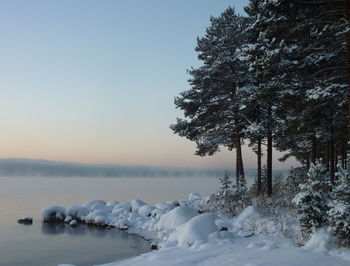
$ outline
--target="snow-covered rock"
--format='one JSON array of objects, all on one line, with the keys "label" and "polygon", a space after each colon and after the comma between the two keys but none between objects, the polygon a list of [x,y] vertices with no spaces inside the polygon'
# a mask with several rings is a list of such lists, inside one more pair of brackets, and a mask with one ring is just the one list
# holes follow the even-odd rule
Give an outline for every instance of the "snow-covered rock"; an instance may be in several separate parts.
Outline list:
[{"label": "snow-covered rock", "polygon": [[186,223],[181,227],[181,226],[170,236],[169,240],[177,240],[180,246],[192,246],[196,242],[204,242],[208,240],[210,234],[215,232],[219,232],[219,230],[215,223],[217,216],[214,214],[201,214],[203,215],[198,215],[194,217]]},{"label": "snow-covered rock", "polygon": [[132,201],[131,202],[131,207],[133,212],[137,212],[141,206],[147,205],[146,203],[141,200],[137,199],[136,199]]},{"label": "snow-covered rock", "polygon": [[78,222],[76,220],[72,220],[69,224],[72,228],[73,227],[77,226]]},{"label": "snow-covered rock", "polygon": [[178,201],[169,201],[167,202],[157,203],[155,206],[155,207],[164,211],[167,212],[175,208],[176,207],[180,206],[180,205]]},{"label": "snow-covered rock", "polygon": [[152,211],[151,215],[152,217],[157,218],[159,219],[161,216],[162,215],[166,212],[165,211],[161,209],[156,208]]},{"label": "snow-covered rock", "polygon": [[147,216],[151,216],[154,209],[155,210],[156,208],[154,206],[145,205],[141,206],[138,210],[138,212],[140,215]]},{"label": "snow-covered rock", "polygon": [[190,201],[195,200],[202,200],[203,199],[201,195],[199,193],[191,192],[189,196],[189,199]]},{"label": "snow-covered rock", "polygon": [[106,202],[103,200],[92,200],[85,202],[83,205],[83,207],[88,208],[86,209],[91,210],[91,207],[96,204],[101,204],[106,205]]},{"label": "snow-covered rock", "polygon": [[32,224],[33,222],[33,218],[29,216],[25,216],[27,217],[23,217],[17,220],[19,221],[16,221],[20,224]]},{"label": "snow-covered rock", "polygon": [[193,209],[189,207],[176,207],[176,208],[168,212],[161,216],[159,221],[158,224],[158,230],[167,229],[175,229],[181,225],[185,223],[191,219],[199,213]]},{"label": "snow-covered rock", "polygon": [[112,210],[112,213],[118,212],[126,210],[129,212],[131,211],[131,203],[129,202],[123,202],[125,203],[120,203],[114,206]]},{"label": "snow-covered rock", "polygon": [[63,207],[55,205],[49,205],[51,206],[46,206],[46,207],[42,209],[42,214],[44,222],[51,222],[60,221],[64,221],[64,220],[66,216],[66,209]]},{"label": "snow-covered rock", "polygon": [[111,200],[113,201],[109,201],[107,204],[107,206],[113,206],[113,207],[119,204],[119,202],[115,200]]},{"label": "snow-covered rock", "polygon": [[87,208],[75,205],[70,205],[72,206],[67,207],[66,212],[65,210],[66,218],[65,222],[68,222],[70,218],[70,220],[71,220],[75,219],[79,221],[84,220],[87,215],[89,214],[89,210]]}]

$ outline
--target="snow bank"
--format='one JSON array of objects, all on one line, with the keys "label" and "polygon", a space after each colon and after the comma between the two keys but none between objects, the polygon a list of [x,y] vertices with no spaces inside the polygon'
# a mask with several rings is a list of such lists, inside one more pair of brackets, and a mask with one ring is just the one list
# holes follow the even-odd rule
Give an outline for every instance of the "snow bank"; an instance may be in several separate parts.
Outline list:
[{"label": "snow bank", "polygon": [[[175,247],[163,248],[154,252],[150,252],[136,257],[108,264],[103,266],[196,266],[226,266],[230,265],[241,266],[299,266],[297,265],[307,266],[311,265],[324,266],[334,265],[339,266],[348,266],[349,262],[337,257],[324,255],[314,254],[303,249],[291,245],[288,240],[272,236],[257,236],[249,238],[238,237],[233,241],[223,241],[219,243],[208,242],[202,245],[198,248],[193,247],[189,248],[183,248]],[[246,248],[252,243],[256,244],[251,248]]]},{"label": "snow bank", "polygon": [[322,228],[313,233],[309,241],[305,243],[304,247],[303,248],[307,250],[310,250],[315,252],[324,254],[328,253],[331,248],[331,242],[332,240],[329,234],[326,230]]},{"label": "snow bank", "polygon": [[313,265],[326,266],[331,265],[346,266],[350,263],[341,258],[349,258],[350,252],[329,251],[330,247],[330,240],[327,232],[321,230],[315,233],[303,248],[298,248],[287,239],[269,233],[282,231],[271,217],[266,217],[252,206],[247,207],[239,216],[232,219],[222,215],[218,216],[212,213],[202,214],[198,212],[204,199],[199,194],[191,193],[188,201],[174,201],[162,203],[151,206],[140,200],[121,203],[114,201],[108,203],[98,200],[86,202],[83,206],[72,205],[66,209],[60,206],[48,206],[43,209],[43,219],[52,222],[62,221],[65,216],[71,226],[76,226],[80,221],[99,225],[116,227],[152,240],[160,250],[148,253],[135,258],[109,264],[107,266],[178,266],[182,265],[191,266],[225,266],[230,265],[253,266],[261,265],[278,266]]}]

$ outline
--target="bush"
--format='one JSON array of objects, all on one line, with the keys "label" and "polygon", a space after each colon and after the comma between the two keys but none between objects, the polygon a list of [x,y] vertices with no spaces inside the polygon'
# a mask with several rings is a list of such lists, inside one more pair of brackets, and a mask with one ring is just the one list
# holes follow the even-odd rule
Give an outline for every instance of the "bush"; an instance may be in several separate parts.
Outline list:
[{"label": "bush", "polygon": [[251,204],[251,199],[245,184],[238,185],[234,185],[228,174],[227,175],[227,171],[224,176],[219,179],[221,186],[218,192],[212,195],[211,195],[210,199],[207,204],[206,208],[210,211],[219,212],[225,213],[231,216],[235,216],[241,213],[242,210]]}]

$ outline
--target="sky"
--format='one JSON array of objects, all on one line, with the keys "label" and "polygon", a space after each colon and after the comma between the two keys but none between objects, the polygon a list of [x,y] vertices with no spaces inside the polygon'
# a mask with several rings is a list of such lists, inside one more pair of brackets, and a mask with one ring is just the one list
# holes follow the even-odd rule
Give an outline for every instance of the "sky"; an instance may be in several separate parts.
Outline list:
[{"label": "sky", "polygon": [[[248,0],[127,0],[73,0],[0,0],[0,30],[1,34],[0,51],[0,119],[1,123],[0,138],[0,158],[35,158],[86,163],[111,163],[131,165],[144,165],[207,168],[232,168],[234,164],[234,153],[225,150],[212,157],[203,158],[194,155],[195,144],[172,133],[168,126],[183,114],[173,104],[174,98],[182,91],[189,89],[187,69],[200,65],[195,51],[196,37],[204,34],[211,15],[217,16],[229,6],[235,7],[237,12],[243,14],[243,7]],[[246,167],[255,168],[255,155],[246,147],[244,153]],[[290,161],[285,166],[275,161],[275,168],[289,168],[296,162]]]}]

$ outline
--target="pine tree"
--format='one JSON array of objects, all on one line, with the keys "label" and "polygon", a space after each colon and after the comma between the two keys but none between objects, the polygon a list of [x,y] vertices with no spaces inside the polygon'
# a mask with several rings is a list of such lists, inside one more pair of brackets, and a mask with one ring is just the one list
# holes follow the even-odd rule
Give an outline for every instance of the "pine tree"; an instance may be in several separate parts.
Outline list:
[{"label": "pine tree", "polygon": [[229,8],[217,18],[211,17],[211,26],[207,28],[205,36],[197,39],[197,46],[195,50],[199,53],[198,58],[204,63],[200,68],[188,70],[192,77],[189,81],[191,89],[183,92],[175,100],[176,107],[184,111],[185,119],[177,119],[176,123],[171,125],[171,129],[176,133],[191,140],[196,142],[197,146],[196,154],[202,156],[215,154],[222,147],[226,147],[231,150],[236,149],[236,172],[237,183],[244,178],[244,171],[241,147],[243,137],[243,131],[246,122],[240,114],[242,96],[246,93],[246,84],[251,83],[251,77],[244,64],[239,59],[236,51],[241,45],[245,38],[244,34],[247,24],[246,19],[235,14],[233,8]]},{"label": "pine tree", "polygon": [[336,236],[339,241],[339,244],[343,246],[350,246],[350,179],[348,173],[344,171],[338,173],[339,177],[333,189],[332,196],[334,200],[334,204],[328,212],[329,218],[329,232],[335,236]]},{"label": "pine tree", "polygon": [[327,212],[329,209],[330,192],[331,188],[330,183],[329,176],[326,169],[324,165],[317,161],[316,164],[311,164],[308,174],[308,179],[306,183],[300,185],[300,191],[294,198],[292,202],[296,205],[302,230],[306,235],[310,234],[312,232],[317,228],[321,227],[327,224]]},{"label": "pine tree", "polygon": [[[278,93],[278,103],[276,107],[277,124],[275,128],[275,147],[282,151],[286,151],[303,163],[315,162],[317,158],[325,158],[330,169],[330,174],[333,181],[336,161],[335,156],[336,151],[345,154],[342,147],[346,143],[347,127],[347,100],[349,96],[349,86],[347,85],[345,45],[344,39],[348,38],[349,34],[348,24],[344,22],[342,9],[343,5],[342,1],[330,1],[316,0],[312,1],[278,0],[274,8],[270,8],[273,17],[283,17],[282,22],[276,23],[277,27],[287,33],[279,40],[280,56],[276,77],[283,85]],[[335,150],[338,146],[340,151]]]},{"label": "pine tree", "polygon": [[286,24],[286,18],[283,14],[289,10],[287,9],[280,11],[282,0],[278,1],[272,0],[260,1],[252,0],[246,10],[252,25],[247,29],[248,37],[248,42],[242,46],[242,58],[247,62],[249,69],[254,76],[255,82],[254,98],[259,107],[259,111],[262,115],[259,120],[259,124],[264,130],[264,136],[267,140],[267,163],[267,192],[270,197],[272,194],[272,152],[273,140],[277,123],[276,114],[276,105],[278,101],[278,92],[284,86],[279,80],[277,73],[280,71],[279,65],[283,51],[280,44],[284,34],[281,30],[281,25]]},{"label": "pine tree", "polygon": [[228,191],[232,186],[232,182],[230,176],[226,170],[225,175],[221,177],[220,176],[219,181],[221,185],[220,189],[220,193],[223,195],[227,195]]}]

